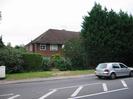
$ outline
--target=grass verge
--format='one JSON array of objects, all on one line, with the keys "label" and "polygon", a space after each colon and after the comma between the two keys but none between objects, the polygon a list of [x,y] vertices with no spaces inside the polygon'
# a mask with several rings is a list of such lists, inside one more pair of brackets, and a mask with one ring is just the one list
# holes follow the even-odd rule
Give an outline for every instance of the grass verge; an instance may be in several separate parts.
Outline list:
[{"label": "grass verge", "polygon": [[8,74],[6,76],[6,80],[21,80],[26,79],[41,78],[55,77],[62,76],[74,76],[78,75],[93,74],[94,72],[94,70],[78,70],[74,71],[51,71],[37,72],[32,72],[22,73]]}]

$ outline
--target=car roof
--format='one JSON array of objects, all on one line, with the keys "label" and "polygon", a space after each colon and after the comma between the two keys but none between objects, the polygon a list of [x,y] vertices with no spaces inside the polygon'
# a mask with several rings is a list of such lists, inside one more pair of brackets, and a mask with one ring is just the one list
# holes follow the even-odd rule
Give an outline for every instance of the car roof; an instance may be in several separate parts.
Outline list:
[{"label": "car roof", "polygon": [[102,64],[120,64],[122,62],[106,62],[104,63],[99,63]]}]

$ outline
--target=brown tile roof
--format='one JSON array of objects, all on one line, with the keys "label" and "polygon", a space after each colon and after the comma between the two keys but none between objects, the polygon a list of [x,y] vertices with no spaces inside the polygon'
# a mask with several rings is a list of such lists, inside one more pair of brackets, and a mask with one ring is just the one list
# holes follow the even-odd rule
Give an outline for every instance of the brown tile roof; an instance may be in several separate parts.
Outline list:
[{"label": "brown tile roof", "polygon": [[76,32],[63,30],[51,29],[47,30],[46,32],[42,34],[31,42],[32,43],[38,43],[53,44],[64,44],[64,42],[73,38],[78,38],[80,34],[80,32]]}]

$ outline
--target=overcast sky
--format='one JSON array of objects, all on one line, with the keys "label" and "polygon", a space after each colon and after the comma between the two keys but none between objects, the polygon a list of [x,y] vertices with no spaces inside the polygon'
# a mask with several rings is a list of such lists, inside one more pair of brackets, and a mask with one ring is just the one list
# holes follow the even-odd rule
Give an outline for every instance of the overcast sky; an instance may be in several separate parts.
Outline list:
[{"label": "overcast sky", "polygon": [[28,43],[47,30],[51,28],[54,29],[63,29],[73,31],[80,31],[81,29],[81,24],[83,20],[83,16],[87,15],[87,12],[91,10],[94,5],[95,2],[100,3],[103,7],[107,6],[107,9],[112,9],[118,12],[120,9],[133,15],[133,0],[0,0],[0,10],[2,13],[2,19],[0,22],[0,35],[2,35],[4,43],[7,44],[7,42],[12,42],[10,43],[14,46],[15,45],[26,44]]}]

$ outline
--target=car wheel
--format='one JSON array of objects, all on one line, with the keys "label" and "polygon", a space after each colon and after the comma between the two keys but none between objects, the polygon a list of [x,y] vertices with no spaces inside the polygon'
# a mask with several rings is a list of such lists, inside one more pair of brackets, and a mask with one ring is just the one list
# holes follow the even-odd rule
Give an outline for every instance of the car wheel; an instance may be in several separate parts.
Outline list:
[{"label": "car wheel", "polygon": [[100,79],[103,77],[100,76],[96,76]]},{"label": "car wheel", "polygon": [[110,78],[111,79],[116,79],[116,74],[115,73],[111,73]]},{"label": "car wheel", "polygon": [[133,77],[133,71],[130,72],[130,77]]}]

